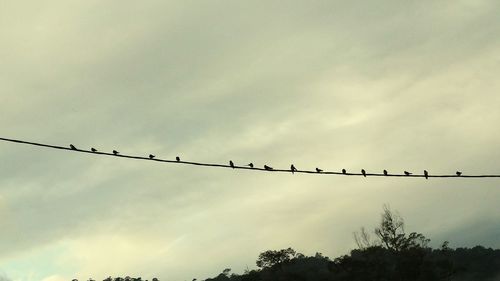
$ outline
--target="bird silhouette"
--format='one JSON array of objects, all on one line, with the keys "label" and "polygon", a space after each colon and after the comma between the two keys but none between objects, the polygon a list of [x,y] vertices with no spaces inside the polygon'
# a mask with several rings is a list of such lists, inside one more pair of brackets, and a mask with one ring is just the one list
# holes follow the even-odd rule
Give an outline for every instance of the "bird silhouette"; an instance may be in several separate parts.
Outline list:
[{"label": "bird silhouette", "polygon": [[230,167],[234,169],[234,168],[235,167],[233,162],[231,159],[229,162]]},{"label": "bird silhouette", "polygon": [[252,163],[250,163],[246,166],[250,166],[248,167],[253,168],[254,166],[254,164]]},{"label": "bird silhouette", "polygon": [[264,169],[267,170],[273,170],[273,168],[269,166],[265,165],[264,164]]},{"label": "bird silhouette", "polygon": [[93,152],[97,152],[97,149],[96,149],[92,147],[91,150]]},{"label": "bird silhouette", "polygon": [[293,174],[296,170],[297,172],[297,170],[293,164],[291,164],[290,169],[292,173]]},{"label": "bird silhouette", "polygon": [[180,161],[180,157],[178,155],[176,158],[176,161],[180,162],[178,161]]},{"label": "bird silhouette", "polygon": [[120,153],[118,151],[114,150],[112,151],[114,155],[118,155]]},{"label": "bird silhouette", "polygon": [[428,178],[428,171],[426,170],[424,170],[424,175],[427,180]]},{"label": "bird silhouette", "polygon": [[72,144],[70,144],[70,148],[73,150],[77,150],[77,148]]},{"label": "bird silhouette", "polygon": [[409,171],[404,171],[404,174],[407,176],[411,175],[413,173],[407,172]]},{"label": "bird silhouette", "polygon": [[323,170],[318,168],[316,168],[316,172],[319,173],[323,172]]},{"label": "bird silhouette", "polygon": [[155,158],[155,155],[150,154],[149,157],[151,159]]},{"label": "bird silhouette", "polygon": [[347,174],[346,169],[342,169],[342,174],[346,174],[346,172]]},{"label": "bird silhouette", "polygon": [[361,171],[361,172],[364,177],[366,177],[366,172],[363,168]]},{"label": "bird silhouette", "polygon": [[384,169],[383,172],[384,176],[387,176],[388,174],[387,170]]},{"label": "bird silhouette", "polygon": [[462,174],[462,172],[458,171],[456,173],[457,176],[461,176]]}]

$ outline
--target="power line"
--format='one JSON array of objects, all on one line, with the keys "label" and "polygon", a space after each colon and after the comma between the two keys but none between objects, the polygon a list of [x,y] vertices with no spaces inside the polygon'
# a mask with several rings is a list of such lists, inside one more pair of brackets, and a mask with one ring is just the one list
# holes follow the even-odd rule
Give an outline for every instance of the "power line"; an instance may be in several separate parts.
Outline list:
[{"label": "power line", "polygon": [[384,173],[370,173],[363,171],[360,173],[345,172],[325,171],[318,168],[314,171],[310,170],[298,170],[292,164],[291,169],[275,169],[265,165],[264,168],[255,167],[253,164],[243,166],[239,166],[231,162],[227,165],[223,164],[194,162],[181,160],[182,159],[170,160],[157,158],[153,155],[145,156],[137,156],[120,154],[118,151],[106,152],[98,151],[92,148],[88,150],[77,148],[72,145],[68,147],[20,140],[5,138],[0,138],[0,141],[11,142],[15,143],[42,147],[54,149],[65,150],[73,152],[87,153],[95,155],[116,157],[159,162],[190,165],[213,167],[236,169],[240,169],[257,171],[270,172],[302,173],[305,174],[330,175],[376,177],[412,177],[435,178],[500,178],[500,175],[496,174],[484,175],[465,175],[458,171],[454,174],[433,175],[426,172],[423,174],[413,174],[405,171],[403,174],[391,174],[384,170]]}]

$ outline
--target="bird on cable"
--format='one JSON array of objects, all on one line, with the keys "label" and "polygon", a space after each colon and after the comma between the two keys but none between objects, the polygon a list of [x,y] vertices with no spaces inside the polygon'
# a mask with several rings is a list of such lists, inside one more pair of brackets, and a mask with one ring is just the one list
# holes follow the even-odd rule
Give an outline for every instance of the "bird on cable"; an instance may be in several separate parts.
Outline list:
[{"label": "bird on cable", "polygon": [[253,168],[254,166],[254,164],[252,163],[250,163],[246,166],[250,166],[248,167]]},{"label": "bird on cable", "polygon": [[387,170],[384,169],[383,172],[384,176],[387,176],[388,174]]},{"label": "bird on cable", "polygon": [[118,151],[114,150],[112,151],[114,155],[118,155],[120,153]]},{"label": "bird on cable", "polygon": [[232,160],[230,160],[229,163],[230,167],[234,169],[235,168],[234,164]]},{"label": "bird on cable", "polygon": [[93,152],[97,152],[97,149],[96,149],[92,147],[91,150]]},{"label": "bird on cable", "polygon": [[151,154],[149,156],[150,160],[151,159],[155,158],[155,155]]},{"label": "bird on cable", "polygon": [[426,170],[424,170],[424,175],[427,180],[428,178],[428,171]]},{"label": "bird on cable", "polygon": [[316,172],[319,173],[323,172],[323,170],[319,168],[316,168]]},{"label": "bird on cable", "polygon": [[70,148],[73,150],[77,150],[77,148],[72,144],[70,144]]},{"label": "bird on cable", "polygon": [[264,169],[267,170],[273,170],[273,168],[269,166],[265,165],[264,164]]},{"label": "bird on cable", "polygon": [[366,172],[363,168],[361,171],[361,172],[364,177],[366,177]]},{"label": "bird on cable", "polygon": [[347,174],[346,169],[342,169],[342,174],[346,174],[346,172]]},{"label": "bird on cable", "polygon": [[456,173],[457,176],[461,176],[462,174],[462,172],[458,171]]},{"label": "bird on cable", "polygon": [[293,164],[291,164],[290,169],[292,173],[292,174],[297,171],[297,170]]},{"label": "bird on cable", "polygon": [[178,155],[176,158],[177,163],[178,162],[180,161],[180,157]]},{"label": "bird on cable", "polygon": [[407,172],[409,171],[404,171],[404,174],[407,176],[411,175],[413,173]]}]

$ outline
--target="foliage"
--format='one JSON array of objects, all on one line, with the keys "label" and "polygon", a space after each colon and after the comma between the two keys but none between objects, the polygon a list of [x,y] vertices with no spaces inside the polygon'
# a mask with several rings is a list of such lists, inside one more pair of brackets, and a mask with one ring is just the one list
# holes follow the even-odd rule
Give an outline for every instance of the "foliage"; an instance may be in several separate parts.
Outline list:
[{"label": "foliage", "polygon": [[255,264],[260,268],[270,268],[274,266],[279,265],[283,263],[288,262],[294,258],[298,257],[302,257],[303,255],[294,251],[291,247],[286,249],[282,249],[278,251],[274,251],[270,250],[264,252],[260,254]]},{"label": "foliage", "polygon": [[382,218],[380,224],[374,231],[380,241],[379,243],[386,247],[388,249],[396,251],[401,251],[416,248],[426,248],[430,240],[420,233],[413,232],[408,235],[406,235],[404,227],[405,227],[404,221],[397,213],[393,213],[387,205],[384,204]]}]

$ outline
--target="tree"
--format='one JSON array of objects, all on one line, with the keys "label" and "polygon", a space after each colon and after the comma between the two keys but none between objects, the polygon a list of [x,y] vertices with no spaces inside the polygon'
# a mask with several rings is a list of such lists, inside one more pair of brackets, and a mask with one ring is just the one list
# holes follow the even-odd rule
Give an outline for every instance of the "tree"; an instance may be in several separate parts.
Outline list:
[{"label": "tree", "polygon": [[297,252],[291,248],[286,249],[282,249],[278,251],[270,250],[264,252],[260,254],[256,262],[257,266],[260,268],[270,268],[276,265],[284,263],[289,261],[294,258],[299,257],[305,256],[299,253],[295,253]]},{"label": "tree", "polygon": [[230,268],[227,268],[223,270],[222,274],[226,276],[227,277],[229,277],[231,270]]},{"label": "tree", "polygon": [[380,226],[375,229],[375,233],[379,239],[381,244],[388,249],[398,251],[414,248],[426,248],[430,240],[426,238],[423,234],[414,232],[410,233],[407,237],[404,227],[404,220],[397,214],[393,213],[387,205],[384,205]]}]

